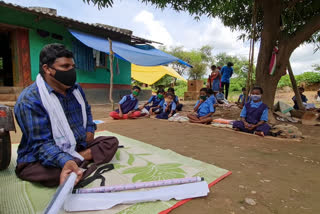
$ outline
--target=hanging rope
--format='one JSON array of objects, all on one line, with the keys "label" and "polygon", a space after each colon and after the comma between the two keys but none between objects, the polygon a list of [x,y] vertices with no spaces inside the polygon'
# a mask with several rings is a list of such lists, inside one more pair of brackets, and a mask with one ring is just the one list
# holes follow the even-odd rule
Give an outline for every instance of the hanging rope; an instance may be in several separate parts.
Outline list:
[{"label": "hanging rope", "polygon": [[251,36],[250,40],[249,59],[249,66],[247,79],[246,84],[246,90],[247,92],[245,98],[245,104],[248,100],[248,98],[249,92],[253,84],[253,73],[254,55],[254,49],[255,41],[256,27],[257,11],[256,0],[255,0],[253,4],[253,10],[252,25]]}]

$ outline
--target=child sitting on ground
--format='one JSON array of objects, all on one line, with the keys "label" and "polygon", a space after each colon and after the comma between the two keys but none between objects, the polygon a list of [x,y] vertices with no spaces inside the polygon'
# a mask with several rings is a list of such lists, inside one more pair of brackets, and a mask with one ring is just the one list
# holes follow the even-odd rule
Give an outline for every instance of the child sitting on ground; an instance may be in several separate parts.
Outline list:
[{"label": "child sitting on ground", "polygon": [[193,114],[189,114],[187,115],[191,123],[210,124],[212,121],[212,114],[215,112],[214,107],[212,101],[212,97],[211,99],[207,99],[207,90],[206,88],[202,88],[200,91],[200,98],[195,105]]},{"label": "child sitting on ground", "polygon": [[218,93],[216,95],[217,103],[220,104],[228,104],[228,102],[225,98],[225,97],[223,93],[224,89],[222,88],[220,88]]},{"label": "child sitting on ground", "polygon": [[239,131],[250,133],[253,133],[257,135],[262,136],[268,135],[270,128],[271,127],[267,124],[268,118],[268,106],[261,101],[261,97],[263,93],[263,92],[262,88],[258,87],[254,87],[252,90],[251,97],[251,101],[246,103],[243,108],[240,115],[241,119],[240,121],[234,121],[233,126],[234,130]]},{"label": "child sitting on ground", "polygon": [[214,110],[218,105],[216,98],[214,94],[214,91],[211,89],[207,89],[207,93],[208,101],[209,101],[213,104]]},{"label": "child sitting on ground", "polygon": [[[148,101],[148,102],[144,104],[142,111],[144,113],[152,115],[152,114],[156,113],[160,113],[161,109],[161,103],[164,99],[164,95],[165,93],[164,89],[160,89],[157,91],[157,95],[153,95]],[[149,105],[150,104],[152,105]]]},{"label": "child sitting on ground", "polygon": [[174,95],[171,93],[167,93],[164,100],[163,100],[161,104],[162,110],[162,112],[155,117],[158,119],[167,119],[173,116],[176,112],[176,103],[174,101]]},{"label": "child sitting on ground", "polygon": [[134,86],[132,90],[132,94],[124,96],[120,101],[118,105],[118,109],[114,111],[109,114],[113,119],[133,119],[137,118],[141,116],[141,112],[139,108],[139,105],[137,97],[139,94],[141,90],[141,88],[137,86]]},{"label": "child sitting on ground", "polygon": [[175,92],[174,88],[168,88],[167,92],[170,93],[172,93],[174,96],[174,101],[176,105],[176,110],[178,111],[182,111],[183,103],[182,105],[179,101],[179,98],[176,94],[175,96]]},{"label": "child sitting on ground", "polygon": [[[240,95],[237,102],[236,103],[238,107],[242,109],[245,103],[246,92],[246,88],[244,86],[242,89],[242,94],[240,94]],[[250,100],[250,96],[248,96],[248,103]]]}]

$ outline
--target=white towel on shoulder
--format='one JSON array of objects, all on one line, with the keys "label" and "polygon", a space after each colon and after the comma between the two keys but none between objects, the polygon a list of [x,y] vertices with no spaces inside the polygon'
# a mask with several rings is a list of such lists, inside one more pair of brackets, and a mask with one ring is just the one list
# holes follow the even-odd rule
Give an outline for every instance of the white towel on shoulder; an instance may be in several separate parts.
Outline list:
[{"label": "white towel on shoulder", "polygon": [[[84,158],[76,151],[76,141],[73,133],[70,127],[63,109],[57,96],[53,93],[49,93],[42,76],[39,73],[36,79],[36,83],[38,87],[42,103],[47,112],[48,112],[51,124],[53,138],[57,146],[63,151],[81,160]],[[87,117],[84,99],[79,89],[74,89],[73,94],[81,106],[82,109],[83,123],[84,128],[86,129],[87,121]]]}]

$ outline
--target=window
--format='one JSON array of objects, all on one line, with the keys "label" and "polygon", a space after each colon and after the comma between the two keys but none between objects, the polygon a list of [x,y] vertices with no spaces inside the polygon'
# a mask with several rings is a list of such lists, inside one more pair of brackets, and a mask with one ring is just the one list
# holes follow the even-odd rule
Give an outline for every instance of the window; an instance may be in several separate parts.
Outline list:
[{"label": "window", "polygon": [[108,55],[106,53],[98,51],[93,49],[93,56],[95,63],[95,67],[98,68],[107,68],[107,59]]}]

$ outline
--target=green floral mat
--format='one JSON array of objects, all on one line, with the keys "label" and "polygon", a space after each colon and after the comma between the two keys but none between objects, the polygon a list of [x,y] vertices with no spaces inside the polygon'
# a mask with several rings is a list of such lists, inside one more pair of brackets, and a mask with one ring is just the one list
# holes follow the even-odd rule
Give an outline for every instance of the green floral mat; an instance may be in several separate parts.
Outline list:
[{"label": "green floral mat", "polygon": [[[115,169],[104,174],[106,181],[106,185],[111,185],[158,180],[199,176],[204,177],[207,182],[210,183],[229,172],[228,171],[206,163],[186,157],[169,150],[164,150],[154,146],[110,132],[104,131],[96,133],[96,136],[115,136],[119,139],[120,145],[124,145],[124,148],[120,148],[111,162],[115,164]],[[0,213],[12,213],[16,214],[25,213],[42,213],[52,196],[55,192],[56,188],[48,188],[18,179],[15,175],[14,171],[16,163],[16,157],[17,143],[13,147],[13,155],[11,163],[7,170],[0,171]],[[102,213],[108,214],[119,213],[123,214],[130,213],[144,214],[157,213],[173,206],[177,201],[171,200],[166,202],[158,201],[160,202],[141,203],[133,205],[119,205],[109,210],[97,211],[93,213]],[[90,185],[89,187],[99,186],[100,179]],[[93,212],[80,212],[83,213],[91,213]]]}]

